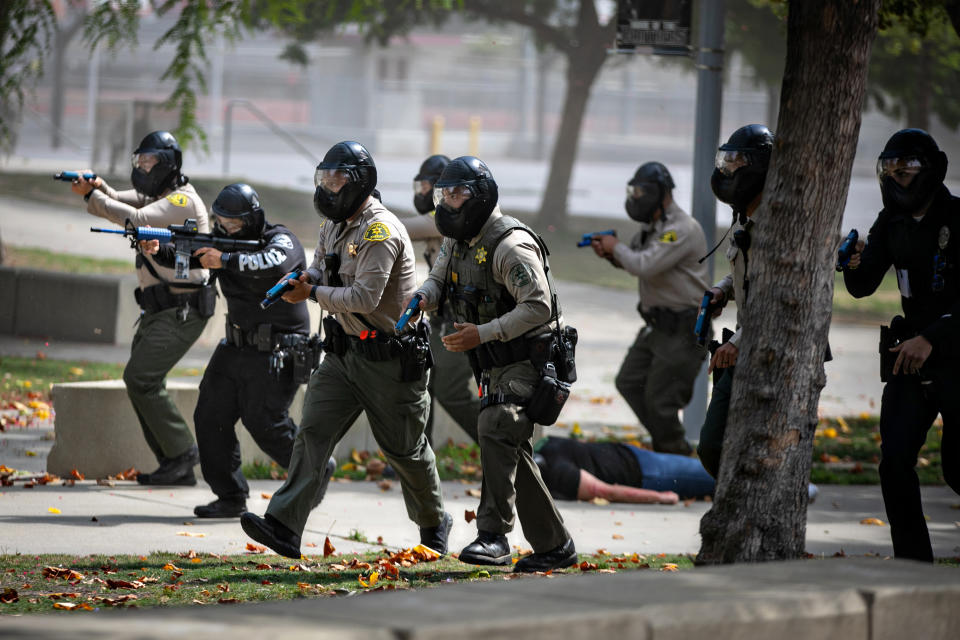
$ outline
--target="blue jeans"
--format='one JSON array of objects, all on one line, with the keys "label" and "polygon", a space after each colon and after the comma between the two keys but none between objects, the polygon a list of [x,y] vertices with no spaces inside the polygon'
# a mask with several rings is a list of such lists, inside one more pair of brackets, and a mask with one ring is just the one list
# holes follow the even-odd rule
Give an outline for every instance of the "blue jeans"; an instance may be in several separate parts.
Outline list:
[{"label": "blue jeans", "polygon": [[674,491],[682,498],[699,497],[713,494],[715,482],[713,478],[707,473],[698,459],[674,454],[655,452],[627,444],[637,459],[642,475],[642,488],[657,491]]}]

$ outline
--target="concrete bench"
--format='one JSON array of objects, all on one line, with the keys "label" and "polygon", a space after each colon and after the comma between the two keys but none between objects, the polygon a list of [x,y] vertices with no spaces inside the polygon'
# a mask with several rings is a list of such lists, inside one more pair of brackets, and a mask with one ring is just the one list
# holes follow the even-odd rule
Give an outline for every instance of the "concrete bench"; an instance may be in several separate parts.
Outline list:
[{"label": "concrete bench", "polygon": [[[132,466],[143,471],[153,471],[157,463],[145,441],[122,380],[54,384],[52,393],[55,415],[55,441],[47,460],[47,472],[67,477],[75,468],[89,478],[99,478],[116,474]],[[374,451],[378,448],[364,413],[357,420],[334,451],[339,460],[347,457],[352,449]],[[198,397],[199,379],[195,382],[170,381],[167,385],[169,394],[193,430],[193,413]],[[469,438],[439,406],[435,404],[437,412],[434,425],[435,442],[444,443],[450,438],[457,442],[469,442]],[[271,459],[260,450],[243,426],[238,423],[237,431],[241,447],[241,458],[245,464],[257,461],[268,463]],[[291,406],[291,416],[299,423],[301,417],[305,386],[301,386]]]}]

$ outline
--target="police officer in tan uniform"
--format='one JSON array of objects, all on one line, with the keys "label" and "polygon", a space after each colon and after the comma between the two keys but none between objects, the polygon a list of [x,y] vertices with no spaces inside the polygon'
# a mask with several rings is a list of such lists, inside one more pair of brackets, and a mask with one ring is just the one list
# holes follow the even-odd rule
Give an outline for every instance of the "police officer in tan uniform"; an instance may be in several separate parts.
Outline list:
[{"label": "police officer in tan uniform", "polygon": [[592,243],[595,253],[638,277],[640,302],[637,308],[646,323],[628,351],[615,380],[616,387],[650,434],[654,451],[687,455],[692,452],[677,414],[691,399],[695,381],[707,354],[706,349],[697,344],[694,331],[699,304],[708,285],[706,264],[698,261],[706,252],[705,236],[699,223],[677,206],[672,197],[673,181],[666,167],[658,162],[649,162],[639,167],[627,187],[626,212],[642,226],[628,244],[619,242],[615,236],[594,236]]},{"label": "police officer in tan uniform", "polygon": [[435,187],[436,225],[445,238],[439,257],[420,291],[422,309],[431,309],[448,304],[456,319],[454,333],[441,337],[446,350],[459,353],[467,352],[480,376],[483,393],[478,431],[484,475],[477,520],[478,538],[459,553],[461,562],[485,565],[510,565],[512,558],[506,534],[513,529],[515,503],[524,534],[535,552],[517,561],[514,570],[523,572],[542,571],[569,566],[577,561],[576,549],[533,460],[532,441],[535,422],[530,401],[543,378],[546,364],[540,360],[535,367],[536,345],[551,344],[554,325],[559,333],[563,320],[547,273],[546,250],[535,233],[515,219],[502,215],[497,206],[498,188],[488,167],[476,157],[465,156],[448,163]]},{"label": "police officer in tan uniform", "polygon": [[[476,383],[466,354],[447,351],[442,345],[441,336],[453,333],[453,318],[449,310],[439,309],[430,318],[430,344],[434,362],[428,387],[431,398],[431,410],[426,429],[428,440],[433,443],[432,435],[434,418],[433,401],[437,400],[470,438],[477,442],[477,423],[480,407]],[[439,232],[434,221],[435,209],[433,201],[433,189],[443,170],[451,160],[445,155],[432,155],[423,162],[414,180],[414,205],[419,217],[401,219],[412,240],[424,240],[426,247],[423,256],[429,269],[433,266],[441,248],[443,236]]]},{"label": "police officer in tan uniform", "polygon": [[[189,427],[166,391],[165,377],[201,334],[214,309],[216,292],[208,284],[208,270],[190,269],[187,279],[177,279],[173,268],[160,265],[153,257],[138,250],[136,261],[139,286],[135,294],[142,311],[123,378],[131,401],[147,442],[160,464],[155,472],[138,474],[138,483],[152,485],[195,485],[196,481],[193,468],[199,461],[197,446]],[[166,131],[156,131],[146,136],[133,154],[131,180],[135,189],[118,192],[99,177],[88,180],[81,176],[72,185],[72,191],[84,196],[88,212],[122,226],[129,222],[135,226],[165,227],[183,223],[186,218],[196,219],[199,232],[209,232],[208,214],[202,200],[181,170],[182,152],[174,137]]]},{"label": "police officer in tan uniform", "polygon": [[272,498],[263,518],[248,512],[240,516],[243,529],[251,537],[286,557],[299,558],[301,535],[323,479],[323,471],[333,449],[361,413],[365,411],[375,439],[399,477],[409,517],[419,526],[421,543],[445,554],[452,518],[444,510],[434,453],[423,432],[430,403],[426,390],[430,352],[423,323],[409,323],[399,335],[394,328],[416,286],[414,253],[405,228],[372,194],[378,177],[372,157],[360,143],[347,141],[332,146],[317,169],[314,206],[323,219],[313,264],[283,299],[291,303],[311,299],[332,315],[323,318],[325,357],[311,377],[304,402],[303,417],[296,438],[288,478]]}]

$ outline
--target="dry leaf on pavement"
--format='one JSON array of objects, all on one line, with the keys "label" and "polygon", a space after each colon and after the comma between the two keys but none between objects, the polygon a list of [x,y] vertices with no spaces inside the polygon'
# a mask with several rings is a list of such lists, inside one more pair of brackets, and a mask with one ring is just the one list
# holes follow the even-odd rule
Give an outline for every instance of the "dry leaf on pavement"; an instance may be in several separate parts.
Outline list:
[{"label": "dry leaf on pavement", "polygon": [[865,518],[860,521],[860,524],[865,525],[884,526],[884,522],[878,518],[872,517],[868,518]]},{"label": "dry leaf on pavement", "polygon": [[469,523],[476,519],[476,514],[474,510],[465,510],[464,514],[465,520],[468,524]]}]

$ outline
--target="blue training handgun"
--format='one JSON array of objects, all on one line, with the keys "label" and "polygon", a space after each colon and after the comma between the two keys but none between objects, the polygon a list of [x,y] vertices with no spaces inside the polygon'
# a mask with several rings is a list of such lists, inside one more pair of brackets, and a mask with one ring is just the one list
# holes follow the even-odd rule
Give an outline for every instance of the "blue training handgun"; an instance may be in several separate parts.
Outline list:
[{"label": "blue training handgun", "polygon": [[706,340],[709,334],[711,326],[711,320],[715,311],[722,305],[713,302],[713,293],[710,291],[705,291],[699,309],[694,332],[697,338],[697,343],[702,346],[706,344]]},{"label": "blue training handgun", "polygon": [[577,243],[577,247],[582,247],[591,246],[592,240],[595,236],[604,236],[602,235],[612,236],[616,237],[616,230],[606,230],[600,232],[586,233],[582,235],[582,239]]},{"label": "blue training handgun", "polygon": [[844,241],[839,247],[837,255],[836,271],[842,271],[847,267],[852,256],[856,253],[856,249],[859,239],[858,230],[854,229],[849,232]]},{"label": "blue training handgun", "polygon": [[395,326],[395,330],[399,332],[404,328],[414,313],[419,310],[419,304],[423,297],[419,294],[415,294],[408,305]]},{"label": "blue training handgun", "polygon": [[[70,182],[79,178],[80,174],[74,171],[62,171],[53,175],[53,179],[61,181]],[[88,180],[93,180],[98,176],[94,173],[85,173],[81,176]]]},{"label": "blue training handgun", "polygon": [[261,301],[260,305],[261,309],[266,309],[281,299],[283,294],[293,289],[294,287],[289,280],[298,280],[303,271],[298,269],[285,276],[282,280],[269,289],[265,294],[265,298]]}]

